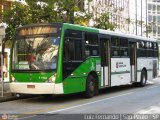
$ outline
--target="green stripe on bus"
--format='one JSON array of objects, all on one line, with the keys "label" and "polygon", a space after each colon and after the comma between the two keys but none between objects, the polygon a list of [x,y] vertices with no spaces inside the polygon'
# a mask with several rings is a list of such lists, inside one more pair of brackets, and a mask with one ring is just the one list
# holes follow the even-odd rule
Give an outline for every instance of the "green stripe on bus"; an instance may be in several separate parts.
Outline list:
[{"label": "green stripe on bus", "polygon": [[77,78],[86,77],[88,76],[70,76],[68,77],[66,78]]},{"label": "green stripe on bus", "polygon": [[[147,69],[147,71],[153,71],[153,69]],[[143,70],[137,70],[137,72],[141,72]]]},{"label": "green stripe on bus", "polygon": [[111,72],[112,75],[117,74],[119,74],[130,73],[130,71],[122,71],[120,72]]}]

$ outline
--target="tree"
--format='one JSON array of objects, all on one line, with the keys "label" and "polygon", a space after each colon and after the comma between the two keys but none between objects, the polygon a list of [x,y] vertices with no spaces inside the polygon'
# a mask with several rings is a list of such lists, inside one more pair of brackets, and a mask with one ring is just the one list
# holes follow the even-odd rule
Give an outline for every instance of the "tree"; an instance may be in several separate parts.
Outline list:
[{"label": "tree", "polygon": [[16,2],[14,3],[16,4],[14,4],[12,9],[11,10],[9,9],[2,13],[2,20],[5,24],[6,22],[8,26],[6,29],[6,39],[10,40],[14,38],[15,32],[15,28],[16,28],[22,25],[29,24],[28,15],[28,7],[26,6],[24,7],[23,5]]},{"label": "tree", "polygon": [[95,23],[94,27],[102,29],[107,29],[114,30],[115,26],[114,24],[109,21],[110,18],[108,13],[102,13],[99,18],[97,18],[95,19],[96,25]]},{"label": "tree", "polygon": [[[64,21],[65,22],[70,23],[74,24],[72,23],[77,23],[83,25],[83,24],[87,19],[89,22],[90,16],[87,12],[86,12],[83,10],[82,9],[79,5],[80,4],[82,4],[80,3],[85,1],[83,0],[56,0],[56,4],[58,7],[57,6],[57,11],[59,14],[63,14],[65,16]],[[91,2],[91,0],[88,0],[88,2]]]},{"label": "tree", "polygon": [[26,1],[28,5],[24,5],[18,2],[14,2],[13,5],[12,9],[9,9],[3,12],[2,17],[3,15],[2,21],[6,23],[7,23],[8,26],[6,30],[6,39],[9,40],[13,40],[16,31],[15,31],[17,27],[29,24],[38,23],[42,23],[61,22],[65,22],[83,24],[83,22],[88,20],[90,16],[85,12],[81,12],[84,14],[78,15],[80,14],[74,15],[77,11],[78,14],[81,11],[77,4],[82,1],[84,0],[61,0],[26,0]]}]

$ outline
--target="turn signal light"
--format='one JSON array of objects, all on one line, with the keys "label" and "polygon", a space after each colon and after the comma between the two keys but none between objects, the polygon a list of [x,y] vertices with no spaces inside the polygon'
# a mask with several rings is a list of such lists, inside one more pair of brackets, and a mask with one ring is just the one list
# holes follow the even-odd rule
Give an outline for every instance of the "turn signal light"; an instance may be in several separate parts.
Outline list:
[{"label": "turn signal light", "polygon": [[11,77],[11,82],[17,82],[14,76],[12,74]]},{"label": "turn signal light", "polygon": [[49,78],[48,82],[50,83],[54,83],[56,79],[56,74],[55,74]]}]

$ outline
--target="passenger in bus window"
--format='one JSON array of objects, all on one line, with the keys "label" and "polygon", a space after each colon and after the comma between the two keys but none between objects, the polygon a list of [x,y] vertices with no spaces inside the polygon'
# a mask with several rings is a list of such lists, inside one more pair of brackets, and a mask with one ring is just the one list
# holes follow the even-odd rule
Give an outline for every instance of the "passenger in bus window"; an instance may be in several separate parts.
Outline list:
[{"label": "passenger in bus window", "polygon": [[33,55],[28,55],[27,58],[27,60],[29,64],[33,63],[36,59],[37,58]]}]

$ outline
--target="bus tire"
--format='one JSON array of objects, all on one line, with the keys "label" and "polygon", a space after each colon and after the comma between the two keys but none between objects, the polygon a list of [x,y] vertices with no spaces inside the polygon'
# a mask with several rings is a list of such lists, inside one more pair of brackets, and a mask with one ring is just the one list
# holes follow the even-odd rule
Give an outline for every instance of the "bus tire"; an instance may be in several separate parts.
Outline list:
[{"label": "bus tire", "polygon": [[146,72],[143,70],[141,73],[141,80],[139,84],[140,87],[142,87],[146,86],[147,76],[146,77]]},{"label": "bus tire", "polygon": [[95,95],[97,90],[96,89],[96,78],[91,75],[90,74],[87,78],[86,85],[85,97],[87,98],[91,98]]}]

